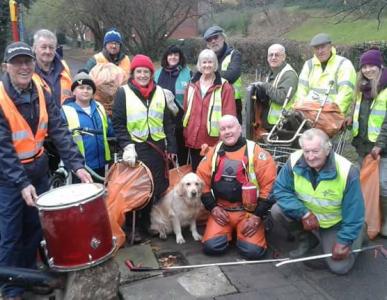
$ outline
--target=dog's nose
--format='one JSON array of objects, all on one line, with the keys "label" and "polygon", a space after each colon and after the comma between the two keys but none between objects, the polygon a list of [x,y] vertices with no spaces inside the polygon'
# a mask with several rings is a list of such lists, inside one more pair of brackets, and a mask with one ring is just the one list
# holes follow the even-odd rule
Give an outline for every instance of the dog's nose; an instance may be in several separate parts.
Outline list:
[{"label": "dog's nose", "polygon": [[192,191],[191,193],[192,197],[196,197],[197,196],[197,192],[196,191]]}]

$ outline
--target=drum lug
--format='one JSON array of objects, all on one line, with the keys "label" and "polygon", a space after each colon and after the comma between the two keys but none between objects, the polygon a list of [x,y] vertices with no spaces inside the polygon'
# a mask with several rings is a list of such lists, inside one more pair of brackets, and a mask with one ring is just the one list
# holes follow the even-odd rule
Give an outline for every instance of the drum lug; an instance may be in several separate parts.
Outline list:
[{"label": "drum lug", "polygon": [[79,209],[82,214],[84,210],[82,204],[79,204]]},{"label": "drum lug", "polygon": [[93,258],[91,254],[88,255],[88,257],[91,264],[93,262]]},{"label": "drum lug", "polygon": [[50,267],[53,267],[54,263],[54,259],[51,257],[50,259],[47,248],[47,243],[45,239],[43,239],[40,243],[41,247],[43,248],[44,254],[48,263]]},{"label": "drum lug", "polygon": [[90,246],[94,249],[98,248],[101,243],[101,241],[94,237],[93,237],[90,243]]},{"label": "drum lug", "polygon": [[48,259],[48,263],[51,269],[52,268],[54,267],[54,258],[52,257]]}]

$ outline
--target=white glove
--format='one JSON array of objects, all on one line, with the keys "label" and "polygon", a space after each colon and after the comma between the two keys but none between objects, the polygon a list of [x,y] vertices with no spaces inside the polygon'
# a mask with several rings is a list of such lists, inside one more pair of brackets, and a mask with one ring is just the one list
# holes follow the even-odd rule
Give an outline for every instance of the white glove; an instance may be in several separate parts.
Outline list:
[{"label": "white glove", "polygon": [[135,144],[128,144],[124,149],[123,156],[122,158],[124,162],[129,163],[127,164],[131,167],[134,167],[136,163],[137,155],[135,148]]},{"label": "white glove", "polygon": [[175,97],[173,93],[169,90],[167,89],[163,89],[165,95],[166,101],[167,106],[170,111],[171,111],[174,116],[176,116],[178,112],[179,111],[177,106],[174,101]]}]

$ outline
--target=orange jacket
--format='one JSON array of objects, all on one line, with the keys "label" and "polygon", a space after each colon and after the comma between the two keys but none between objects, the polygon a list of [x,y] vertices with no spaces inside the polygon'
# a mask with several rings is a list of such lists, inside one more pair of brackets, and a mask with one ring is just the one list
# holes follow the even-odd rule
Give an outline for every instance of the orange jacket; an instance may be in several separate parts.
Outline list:
[{"label": "orange jacket", "polygon": [[[266,151],[256,145],[254,152],[254,167],[256,176],[259,186],[259,199],[267,199],[274,183],[276,176],[277,171],[275,163],[271,155]],[[214,153],[215,147],[210,148],[205,157],[201,162],[198,167],[197,172],[198,176],[204,181],[203,193],[208,193],[211,189],[212,165],[211,167],[212,158]],[[225,154],[229,159],[236,160],[241,160],[245,154],[246,150],[246,144],[236,151],[232,152],[225,152]]]},{"label": "orange jacket", "polygon": [[[64,60],[61,60],[62,66],[63,64],[63,69],[59,76],[60,76],[60,91],[61,89],[60,102],[62,104],[68,98],[72,97],[71,85],[72,85],[71,73],[69,68],[67,64]],[[51,88],[49,86],[42,77],[38,76],[40,75],[36,73],[34,73],[33,78],[42,86],[44,86],[45,90],[51,94],[52,94]]]},{"label": "orange jacket", "polygon": [[39,122],[37,130],[34,136],[30,127],[24,118],[20,113],[6,92],[2,82],[0,82],[0,106],[9,124],[12,134],[13,145],[19,158],[22,163],[27,163],[31,162],[36,158],[42,155],[44,152],[43,142],[47,134],[48,121],[48,117],[43,88],[39,81],[33,79],[35,85],[36,85],[39,97]]},{"label": "orange jacket", "polygon": [[[130,74],[131,68],[131,63],[129,58],[126,54],[122,60],[121,60],[117,66],[124,70],[126,74]],[[94,57],[95,59],[97,64],[104,64],[109,63],[108,59],[104,56],[102,52],[100,52],[94,55]]]}]

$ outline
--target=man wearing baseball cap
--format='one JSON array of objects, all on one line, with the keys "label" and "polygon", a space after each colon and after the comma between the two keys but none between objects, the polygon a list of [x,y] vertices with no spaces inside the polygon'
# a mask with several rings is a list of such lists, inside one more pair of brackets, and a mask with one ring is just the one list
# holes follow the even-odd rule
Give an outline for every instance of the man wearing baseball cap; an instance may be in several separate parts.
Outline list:
[{"label": "man wearing baseball cap", "polygon": [[226,79],[229,83],[233,85],[234,91],[234,96],[236,103],[238,122],[242,124],[242,99],[241,91],[242,87],[241,74],[241,53],[237,50],[230,46],[226,42],[226,36],[223,29],[219,25],[215,25],[208,28],[205,32],[203,36],[204,40],[206,41],[207,47],[215,52],[217,56],[219,65],[219,71],[222,78]]},{"label": "man wearing baseball cap", "polygon": [[129,77],[131,67],[131,63],[129,57],[124,53],[122,48],[123,44],[121,33],[114,28],[110,28],[105,34],[103,42],[103,47],[102,51],[96,54],[88,60],[84,68],[89,71],[97,64],[101,64],[112,63],[116,65],[125,71],[125,74]]},{"label": "man wearing baseball cap", "polygon": [[313,58],[306,61],[299,76],[299,81],[297,91],[295,98],[295,102],[303,100],[314,100],[319,102],[323,102],[328,92],[327,103],[333,103],[337,104],[342,114],[346,115],[352,103],[354,89],[356,78],[356,72],[350,60],[342,56],[336,54],[336,50],[332,43],[331,37],[325,33],[319,33],[312,38],[310,44],[314,54]]},{"label": "man wearing baseball cap", "polygon": [[[69,132],[63,125],[58,107],[50,94],[43,87],[40,80],[33,78],[35,66],[34,55],[30,46],[22,42],[17,42],[9,44],[5,50],[4,61],[5,73],[0,82],[0,170],[0,193],[1,197],[0,214],[0,267],[36,268],[36,255],[39,244],[42,238],[42,233],[39,221],[38,212],[35,206],[38,195],[48,190],[48,159],[44,151],[43,142],[47,136],[52,139],[60,155],[67,167],[75,172],[82,182],[92,182],[91,178],[84,168],[84,161],[82,156],[78,151]],[[9,282],[2,285],[2,293],[3,299],[22,299],[24,289]]]}]

